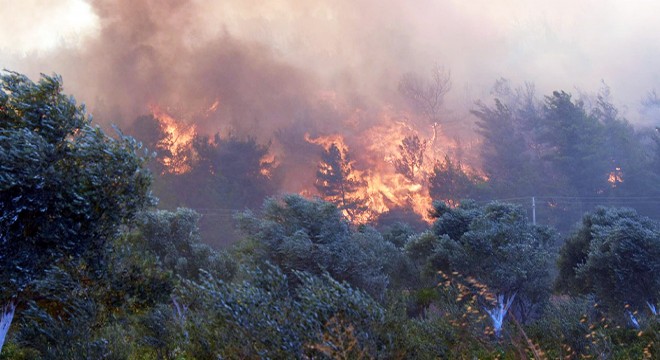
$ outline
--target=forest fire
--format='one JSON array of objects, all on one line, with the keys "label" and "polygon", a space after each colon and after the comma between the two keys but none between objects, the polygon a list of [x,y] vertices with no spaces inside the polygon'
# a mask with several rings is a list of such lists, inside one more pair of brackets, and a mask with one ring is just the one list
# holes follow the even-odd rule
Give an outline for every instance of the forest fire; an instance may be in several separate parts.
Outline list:
[{"label": "forest fire", "polygon": [[660,91],[657,2],[564,2],[280,0],[276,1],[132,0],[2,1],[6,15],[0,23],[0,318],[0,358],[167,358],[376,358],[617,358],[660,359]]},{"label": "forest fire", "polygon": [[174,118],[165,111],[153,104],[150,109],[153,116],[157,121],[164,135],[157,145],[159,149],[165,153],[161,160],[165,168],[165,172],[176,174],[181,174],[191,170],[190,157],[190,150],[192,142],[197,132],[195,125],[186,125]]},{"label": "forest fire", "polygon": [[[163,174],[185,175],[197,166],[208,167],[209,175],[215,177],[233,176],[221,169],[234,166],[248,169],[253,165],[252,180],[269,182],[286,181],[294,185],[287,189],[305,196],[318,196],[336,205],[351,222],[368,223],[376,220],[382,215],[390,213],[406,214],[427,221],[432,202],[431,193],[431,177],[437,169],[458,169],[468,174],[479,174],[478,170],[464,164],[457,156],[460,144],[437,126],[435,130],[417,114],[400,111],[391,106],[382,106],[380,111],[371,112],[358,108],[352,109],[336,96],[321,96],[323,106],[335,114],[342,127],[334,130],[328,129],[324,132],[311,126],[297,141],[294,134],[284,140],[293,143],[299,141],[312,145],[311,151],[296,153],[299,146],[287,149],[282,146],[282,139],[273,147],[259,145],[253,137],[236,137],[230,128],[225,135],[210,136],[208,127],[198,127],[198,124],[188,125],[160,107],[149,106],[162,134],[157,146],[162,152],[159,160],[163,167]],[[217,100],[191,118],[214,119],[221,102]],[[233,150],[251,158],[243,160],[234,159]],[[459,199],[440,198],[455,206]],[[208,136],[207,141],[194,141]],[[213,159],[202,159],[211,155]],[[240,165],[229,165],[233,161]],[[198,151],[208,151],[205,155]],[[239,164],[242,160],[249,163]],[[200,150],[200,146],[209,148]]]},{"label": "forest fire", "polygon": [[[321,146],[324,151],[317,175],[316,192],[324,198],[337,204],[349,218],[356,222],[365,222],[373,220],[383,213],[395,210],[411,210],[427,221],[431,220],[427,217],[432,202],[429,192],[429,177],[433,171],[436,162],[435,153],[447,154],[457,144],[452,140],[439,134],[438,149],[433,149],[428,139],[420,140],[419,133],[408,123],[400,120],[390,109],[379,114],[378,123],[355,136],[348,137],[338,134],[313,137],[306,133],[305,141]],[[338,182],[337,188],[333,189],[327,184],[333,181]],[[322,178],[323,183],[319,184],[318,175]],[[305,188],[304,193],[314,192]]]}]

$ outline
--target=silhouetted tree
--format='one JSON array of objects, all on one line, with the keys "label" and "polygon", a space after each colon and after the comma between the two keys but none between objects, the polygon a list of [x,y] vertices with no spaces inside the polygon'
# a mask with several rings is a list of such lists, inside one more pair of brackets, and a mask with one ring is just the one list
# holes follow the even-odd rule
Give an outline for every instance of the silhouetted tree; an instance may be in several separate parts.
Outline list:
[{"label": "silhouetted tree", "polygon": [[477,199],[481,197],[485,184],[479,178],[468,173],[464,170],[460,162],[456,163],[446,155],[444,161],[436,161],[433,172],[429,179],[429,191],[430,195],[433,200],[443,201],[451,205],[457,205],[461,199]]},{"label": "silhouetted tree", "polygon": [[135,120],[127,130],[127,133],[134,137],[143,143],[143,145],[148,150],[156,153],[156,156],[149,163],[149,168],[157,175],[163,174],[166,169],[164,165],[164,159],[173,157],[169,148],[163,146],[165,140],[169,136],[164,130],[162,126],[154,116],[150,115],[145,115],[136,118]]},{"label": "silhouetted tree", "polygon": [[202,172],[209,177],[215,194],[220,197],[217,201],[235,209],[259,207],[266,197],[273,194],[275,190],[271,177],[273,169],[273,161],[266,159],[269,152],[269,146],[258,144],[254,138],[240,139],[233,135],[223,138],[217,133],[211,142],[205,137],[197,137],[193,145],[198,157],[195,167],[198,172]]},{"label": "silhouetted tree", "polygon": [[544,156],[566,181],[566,185],[582,196],[593,196],[607,187],[607,181],[610,167],[606,159],[604,151],[604,127],[594,116],[588,115],[581,101],[573,101],[569,93],[555,91],[552,96],[547,96],[543,110],[542,125],[539,136],[539,141],[547,146]]},{"label": "silhouetted tree", "polygon": [[366,183],[354,175],[352,165],[348,156],[339,149],[336,144],[332,144],[329,148],[322,153],[322,160],[318,167],[315,186],[324,199],[334,204],[347,215],[351,221],[357,220],[358,216],[367,211],[366,200],[358,192],[361,188],[365,187]]},{"label": "silhouetted tree", "polygon": [[393,161],[397,173],[404,175],[408,179],[413,182],[416,182],[423,165],[426,148],[426,141],[422,140],[421,141],[417,135],[411,135],[404,138],[399,146],[399,157]]},{"label": "silhouetted tree", "polygon": [[498,197],[525,196],[533,194],[538,178],[536,170],[532,162],[532,158],[524,137],[518,126],[515,112],[510,109],[500,99],[495,99],[495,104],[492,108],[482,104],[478,104],[478,109],[471,111],[477,118],[478,133],[484,137],[481,149],[482,168],[488,179],[489,184]]},{"label": "silhouetted tree", "polygon": [[445,94],[451,89],[451,76],[449,72],[440,67],[436,66],[432,71],[431,79],[429,80],[413,73],[408,73],[403,76],[399,83],[398,89],[401,94],[412,103],[416,110],[422,113],[427,119],[432,126],[433,130],[432,147],[435,148],[437,136],[437,129],[440,124],[440,113]]}]

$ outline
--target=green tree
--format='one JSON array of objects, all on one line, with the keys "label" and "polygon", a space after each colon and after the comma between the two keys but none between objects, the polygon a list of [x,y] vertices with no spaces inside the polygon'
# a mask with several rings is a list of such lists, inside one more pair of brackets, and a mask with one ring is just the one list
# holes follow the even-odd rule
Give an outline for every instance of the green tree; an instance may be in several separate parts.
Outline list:
[{"label": "green tree", "polygon": [[261,215],[257,215],[249,211],[239,215],[238,220],[240,229],[252,243],[251,254],[258,263],[270,262],[281,267],[285,272],[304,271],[317,275],[327,272],[336,280],[348,282],[353,286],[364,290],[375,297],[382,297],[389,283],[389,274],[392,274],[399,261],[400,253],[393,244],[387,241],[376,231],[368,227],[361,227],[360,231],[353,232],[345,219],[334,205],[319,199],[309,200],[297,195],[288,195],[280,199],[270,199],[265,202]]},{"label": "green tree", "polygon": [[495,104],[492,108],[483,104],[478,104],[478,109],[471,111],[479,120],[477,121],[478,133],[484,138],[481,149],[481,157],[483,165],[483,170],[488,179],[489,184],[498,197],[526,196],[534,193],[535,187],[538,183],[529,148],[525,140],[524,132],[520,130],[520,122],[517,109],[511,109],[499,99],[495,99]]},{"label": "green tree", "polygon": [[322,155],[322,160],[317,171],[315,186],[324,199],[336,205],[340,210],[344,212],[351,221],[355,221],[367,211],[366,199],[360,196],[357,191],[366,185],[364,181],[355,177],[350,159],[347,154],[343,153],[334,142]]},{"label": "green tree", "polygon": [[583,102],[573,100],[569,93],[555,91],[551,96],[547,96],[544,107],[540,132],[538,136],[539,142],[545,145],[544,159],[550,162],[559,175],[558,182],[565,181],[567,186],[578,195],[587,196],[593,196],[607,187],[607,181],[610,170],[605,154],[604,135],[604,128],[595,116],[588,114]]},{"label": "green tree", "polygon": [[132,244],[131,251],[136,253],[143,258],[149,256],[157,259],[157,268],[160,273],[169,272],[175,276],[187,279],[197,280],[202,269],[207,272],[224,279],[231,278],[236,270],[235,264],[222,253],[214,251],[211,247],[202,242],[198,225],[200,215],[192,209],[179,208],[175,211],[162,210],[142,212],[136,218],[136,227],[135,231],[127,235],[128,239],[124,242]]},{"label": "green tree", "polygon": [[556,237],[555,233],[548,228],[536,226],[529,223],[522,208],[514,205],[494,202],[482,207],[472,202],[465,202],[455,209],[436,201],[434,214],[437,218],[432,231],[411,239],[407,245],[408,252],[426,271],[429,275],[439,270],[449,273],[456,271],[465,276],[472,277],[484,284],[495,294],[511,296],[517,293],[514,307],[522,321],[527,320],[549,298],[551,286],[551,274],[553,247]]},{"label": "green tree", "polygon": [[[262,269],[247,268],[232,282],[226,282],[210,276],[199,283],[188,283],[182,291],[184,300],[191,304],[185,319],[185,325],[190,337],[184,348],[189,349],[189,353],[196,358],[337,358],[336,352],[346,352],[352,355],[338,358],[356,358],[357,353],[377,354],[386,342],[376,331],[384,321],[384,309],[368,295],[326,275],[316,276],[300,271],[286,273],[277,267],[270,265]],[[342,340],[355,341],[351,346]],[[289,286],[293,280],[297,286]]]},{"label": "green tree", "polygon": [[56,264],[70,262],[85,257],[89,266],[98,266],[103,263],[101,256],[107,241],[117,233],[119,226],[152,201],[149,191],[151,175],[142,168],[147,158],[140,154],[140,145],[131,138],[120,135],[118,139],[110,138],[99,128],[93,126],[83,107],[76,104],[73,98],[62,94],[61,78],[44,76],[36,84],[18,73],[8,72],[0,76],[0,278],[1,298],[13,305],[29,296],[31,283],[43,276],[45,270]]},{"label": "green tree", "polygon": [[647,304],[656,305],[660,294],[660,222],[638,215],[633,209],[623,209],[599,207],[594,211],[585,215],[580,228],[567,239],[561,250],[558,262],[560,274],[557,285],[560,290],[572,293],[593,293],[616,314],[622,311],[626,303],[641,311]]}]

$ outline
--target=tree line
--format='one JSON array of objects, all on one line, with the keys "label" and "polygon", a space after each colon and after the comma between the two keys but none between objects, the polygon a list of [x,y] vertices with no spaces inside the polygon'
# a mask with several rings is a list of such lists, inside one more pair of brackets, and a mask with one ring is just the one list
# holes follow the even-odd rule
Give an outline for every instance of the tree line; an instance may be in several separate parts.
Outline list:
[{"label": "tree line", "polygon": [[[380,226],[354,225],[334,203],[292,195],[270,197],[257,209],[238,212],[235,220],[242,238],[231,247],[217,251],[202,242],[198,224],[200,216],[191,209],[155,210],[148,164],[150,153],[129,136],[107,136],[72,98],[62,94],[61,78],[44,76],[36,84],[20,74],[8,72],[1,75],[0,108],[0,243],[2,298],[0,358],[15,359],[348,358],[569,358],[592,357],[620,359],[657,357],[660,325],[656,314],[660,299],[660,223],[631,209],[598,208],[587,213],[566,238],[550,226],[532,224],[521,206],[499,202],[434,202],[431,210],[432,224],[419,230],[402,221]],[[215,153],[218,139],[200,144]]]}]

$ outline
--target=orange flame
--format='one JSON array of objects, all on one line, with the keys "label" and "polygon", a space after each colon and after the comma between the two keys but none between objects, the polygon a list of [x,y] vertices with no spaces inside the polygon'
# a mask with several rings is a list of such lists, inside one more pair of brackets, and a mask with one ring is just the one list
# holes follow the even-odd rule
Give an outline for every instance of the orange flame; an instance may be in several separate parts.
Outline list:
[{"label": "orange flame", "polygon": [[[379,214],[398,208],[411,208],[425,220],[430,221],[427,217],[428,211],[431,206],[432,201],[428,193],[427,179],[433,168],[432,160],[428,159],[423,161],[416,176],[411,179],[396,171],[394,163],[400,152],[399,147],[406,136],[417,135],[417,132],[404,122],[390,120],[394,117],[390,114],[386,113],[380,116],[387,118],[381,121],[382,125],[375,126],[367,130],[365,136],[361,136],[366,153],[370,155],[367,160],[369,170],[366,175],[369,186],[366,191],[372,208]],[[430,148],[423,153],[423,158],[430,158]]]},{"label": "orange flame", "polygon": [[268,153],[262,157],[260,161],[261,168],[260,173],[264,176],[270,179],[273,175],[272,173],[273,169],[279,165],[278,160],[275,154],[271,153]]},{"label": "orange flame", "polygon": [[187,172],[191,169],[190,160],[190,155],[191,145],[196,133],[196,127],[193,125],[187,125],[177,120],[156,105],[151,105],[150,109],[154,118],[157,119],[162,130],[166,136],[156,145],[161,149],[165,151],[165,155],[162,159],[162,163],[165,168],[164,172],[175,174],[182,174]]},{"label": "orange flame", "polygon": [[219,107],[220,103],[219,99],[216,99],[214,103],[206,110],[205,115],[208,116],[216,111]]},{"label": "orange flame", "polygon": [[[419,134],[406,122],[395,120],[402,117],[391,113],[389,108],[380,114],[381,120],[380,125],[372,126],[355,137],[351,142],[356,147],[362,150],[358,153],[351,153],[345,137],[340,134],[332,134],[313,138],[307,134],[305,138],[308,142],[322,146],[326,151],[334,143],[342,152],[347,153],[353,158],[353,175],[365,185],[357,191],[359,197],[366,199],[368,211],[353,217],[358,222],[365,222],[375,218],[379,215],[397,208],[410,208],[422,217],[425,221],[430,221],[428,214],[432,201],[428,193],[428,178],[433,169],[433,149],[424,147],[422,164],[416,169],[417,173],[412,179],[397,172],[394,163],[400,153],[400,146],[404,137]],[[443,139],[443,145],[454,143],[447,139]]]},{"label": "orange flame", "polygon": [[614,171],[610,172],[608,178],[608,182],[610,183],[611,187],[616,187],[619,183],[623,183],[624,181],[623,172],[621,168],[622,167],[616,167]]},{"label": "orange flame", "polygon": [[343,153],[348,153],[348,147],[345,142],[343,135],[337,134],[315,137],[317,138],[312,138],[309,133],[305,133],[305,140],[310,143],[322,146],[327,151],[333,144]]}]

